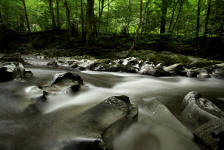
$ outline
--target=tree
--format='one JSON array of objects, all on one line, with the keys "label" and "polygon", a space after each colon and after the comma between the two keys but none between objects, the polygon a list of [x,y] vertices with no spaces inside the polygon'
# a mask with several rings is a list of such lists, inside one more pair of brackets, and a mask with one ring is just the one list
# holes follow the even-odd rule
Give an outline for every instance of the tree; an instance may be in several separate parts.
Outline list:
[{"label": "tree", "polygon": [[171,30],[173,23],[174,18],[176,9],[179,2],[179,0],[177,0],[174,4],[174,6],[172,10],[172,13],[169,25],[169,32],[171,32]]},{"label": "tree", "polygon": [[179,8],[177,16],[173,26],[171,30],[171,34],[173,32],[178,21],[180,16],[183,4],[183,1],[185,0],[179,0]]},{"label": "tree", "polygon": [[136,31],[135,37],[131,48],[129,49],[132,50],[133,50],[135,46],[137,39],[139,31],[142,25],[142,16],[143,4],[143,0],[140,0],[140,10],[139,23],[138,27]]},{"label": "tree", "polygon": [[52,24],[54,30],[57,29],[57,28],[55,20],[53,7],[52,0],[49,0],[49,4],[50,12],[51,16]]},{"label": "tree", "polygon": [[86,17],[86,23],[87,29],[86,33],[87,31],[86,36],[86,45],[87,47],[91,45],[93,43],[94,37],[94,22],[95,24],[94,17],[94,0],[87,0],[87,4]]},{"label": "tree", "polygon": [[27,13],[26,5],[25,0],[22,0],[23,5],[24,9],[24,13],[25,15],[26,21],[28,32],[31,32],[30,25]]},{"label": "tree", "polygon": [[199,47],[199,37],[200,23],[200,12],[201,4],[201,0],[198,0],[197,12],[197,16],[196,29],[196,46]]},{"label": "tree", "polygon": [[99,10],[98,14],[99,12],[98,25],[98,32],[100,32],[101,19],[103,14],[104,4],[104,0],[99,0]]},{"label": "tree", "polygon": [[167,0],[162,0],[161,13],[161,20],[160,31],[161,35],[163,33],[165,33],[166,29],[166,24],[167,10]]},{"label": "tree", "polygon": [[207,0],[207,10],[205,22],[204,33],[204,37],[206,37],[208,32],[208,25],[210,13],[211,7],[211,0]]},{"label": "tree", "polygon": [[80,1],[81,5],[81,24],[82,36],[82,40],[84,43],[85,39],[85,27],[84,23],[85,25],[84,18],[84,11],[83,4],[83,0]]},{"label": "tree", "polygon": [[57,28],[60,29],[60,21],[59,16],[60,18],[60,14],[59,10],[60,12],[59,5],[59,0],[56,0],[56,4],[57,16]]},{"label": "tree", "polygon": [[67,27],[69,35],[69,40],[71,40],[72,36],[72,29],[70,21],[70,12],[67,1],[68,0],[64,0],[64,4],[66,11],[67,25]]}]

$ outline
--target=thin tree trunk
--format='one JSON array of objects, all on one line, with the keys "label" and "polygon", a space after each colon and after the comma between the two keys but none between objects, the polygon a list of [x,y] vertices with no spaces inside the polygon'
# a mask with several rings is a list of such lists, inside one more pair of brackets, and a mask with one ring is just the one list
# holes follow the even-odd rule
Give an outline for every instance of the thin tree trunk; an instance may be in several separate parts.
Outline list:
[{"label": "thin tree trunk", "polygon": [[196,30],[196,45],[198,49],[199,46],[199,36],[200,22],[200,8],[201,0],[198,0],[198,4],[197,13],[197,17]]},{"label": "thin tree trunk", "polygon": [[[104,0],[100,0],[99,0],[99,13],[98,26],[98,33],[100,33],[101,19],[103,14],[104,4]],[[100,2],[101,1],[101,4]]]},{"label": "thin tree trunk", "polygon": [[49,0],[49,5],[51,16],[52,21],[52,25],[54,30],[57,29],[56,23],[55,20],[53,7],[52,0]]},{"label": "thin tree trunk", "polygon": [[161,19],[160,34],[167,32],[166,31],[166,23],[167,9],[167,4],[166,0],[162,0],[162,5],[161,12],[162,16],[161,14]]},{"label": "thin tree trunk", "polygon": [[57,14],[57,28],[60,29],[60,19],[59,18],[61,17],[59,16],[60,14],[59,10],[60,12],[59,7],[59,0],[56,0],[56,4]]},{"label": "thin tree trunk", "polygon": [[70,12],[67,2],[67,0],[64,0],[64,5],[66,10],[67,24],[68,31],[69,35],[69,40],[71,40],[72,36],[72,30],[70,20]]},{"label": "thin tree trunk", "polygon": [[204,37],[206,37],[208,32],[208,25],[210,13],[211,7],[211,0],[208,0],[207,3],[208,6],[206,16],[205,22],[204,33]]},{"label": "thin tree trunk", "polygon": [[174,18],[176,9],[178,4],[179,0],[177,0],[173,8],[171,18],[169,25],[169,30],[168,28],[169,32],[171,32],[171,28],[173,23]]},{"label": "thin tree trunk", "polygon": [[179,19],[181,12],[183,4],[183,0],[180,0],[180,4],[177,16],[174,24],[172,28],[171,33],[173,32]]},{"label": "thin tree trunk", "polygon": [[132,13],[131,9],[132,11],[131,4],[131,0],[129,0],[128,3],[128,10],[129,14],[128,14],[127,27],[126,26],[127,30],[127,31],[129,35],[129,27],[131,19],[131,11]]},{"label": "thin tree trunk", "polygon": [[107,21],[107,32],[109,27],[109,22],[110,10],[110,0],[108,0],[108,8]]},{"label": "thin tree trunk", "polygon": [[86,33],[87,31],[86,36],[86,45],[87,47],[91,45],[93,43],[94,37],[93,39],[94,35],[93,37],[94,29],[94,23],[95,25],[94,18],[94,0],[87,0],[87,4],[86,19],[87,29]]},{"label": "thin tree trunk", "polygon": [[130,47],[130,51],[134,49],[136,44],[137,39],[139,31],[142,25],[142,16],[143,4],[143,0],[140,0],[140,12],[139,23],[138,27],[136,31],[135,37],[131,48]]},{"label": "thin tree trunk", "polygon": [[30,25],[27,13],[26,5],[25,0],[22,0],[24,8],[24,12],[26,20],[26,21],[28,32],[31,32]]},{"label": "thin tree trunk", "polygon": [[85,25],[84,19],[84,15],[83,4],[83,0],[81,0],[81,26],[82,30],[81,28],[82,32],[82,39],[84,44],[85,38],[85,28],[84,23]]},{"label": "thin tree trunk", "polygon": [[144,28],[144,30],[142,26],[141,34],[144,32],[146,32],[146,28],[148,25],[148,16],[149,12],[148,8],[150,0],[147,0],[145,8],[144,19],[146,21],[142,21],[145,23]]},{"label": "thin tree trunk", "polygon": [[1,47],[0,51],[2,52],[6,52],[4,51],[5,49],[5,45],[6,47],[5,43],[6,45],[5,39],[5,35],[4,31],[5,33],[4,29],[4,25],[2,16],[1,7],[0,8],[0,43],[3,43],[1,44],[0,45],[0,49]]},{"label": "thin tree trunk", "polygon": [[[221,21],[223,22],[221,23],[220,28],[220,39],[222,40],[224,29],[224,21]],[[224,11],[223,12],[222,17],[223,18],[221,19],[224,20]]]}]

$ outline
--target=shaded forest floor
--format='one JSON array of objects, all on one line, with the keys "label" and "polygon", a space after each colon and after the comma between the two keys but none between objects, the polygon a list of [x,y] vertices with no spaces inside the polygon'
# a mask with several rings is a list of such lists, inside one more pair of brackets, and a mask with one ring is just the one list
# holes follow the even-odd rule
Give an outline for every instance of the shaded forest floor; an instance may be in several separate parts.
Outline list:
[{"label": "shaded forest floor", "polygon": [[199,57],[203,58],[197,66],[205,66],[211,63],[210,59],[211,60],[224,61],[224,43],[222,39],[218,38],[211,38],[207,39],[203,38],[200,38],[199,48],[195,48],[195,39],[188,39],[184,40],[180,37],[172,38],[168,35],[140,35],[137,41],[136,46],[134,51],[128,51],[132,44],[133,39],[133,35],[121,34],[118,35],[114,34],[102,34],[96,38],[95,44],[88,48],[84,46],[81,36],[78,35],[73,37],[72,40],[68,40],[68,36],[66,31],[60,30],[62,31],[55,31],[35,32],[30,34],[26,33],[20,33],[13,31],[6,31],[4,37],[1,41],[1,52],[9,54],[12,53],[31,54],[38,55],[43,55],[48,57],[75,56],[93,57],[101,59],[106,59],[104,58],[112,59],[132,57],[136,57],[156,63],[163,63],[164,65],[168,65],[176,63],[189,64],[190,61],[191,63],[193,58],[187,56]]}]

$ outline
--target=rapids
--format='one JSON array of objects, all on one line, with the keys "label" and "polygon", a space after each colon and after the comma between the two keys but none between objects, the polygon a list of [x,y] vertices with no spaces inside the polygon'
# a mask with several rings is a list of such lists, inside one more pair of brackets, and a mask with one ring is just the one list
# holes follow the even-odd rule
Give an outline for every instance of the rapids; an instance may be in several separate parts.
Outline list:
[{"label": "rapids", "polygon": [[[24,111],[28,105],[34,102],[33,97],[38,97],[41,93],[35,87],[35,85],[44,85],[48,83],[52,80],[54,74],[65,71],[66,70],[61,70],[41,68],[27,68],[34,73],[34,77],[28,81],[12,81],[4,83],[0,83],[0,145],[3,144],[8,149],[32,149],[34,145],[36,149],[53,149],[59,145],[56,143],[65,143],[71,141],[72,139],[89,138],[87,137],[83,137],[77,132],[78,128],[73,127],[73,119],[86,110],[98,104],[110,96],[123,95],[129,96],[132,103],[136,103],[139,108],[139,120],[149,117],[154,119],[158,123],[166,126],[170,128],[177,127],[178,132],[186,136],[189,140],[193,140],[193,136],[190,127],[187,129],[184,125],[179,114],[182,110],[181,103],[185,95],[191,91],[197,91],[207,98],[214,102],[218,107],[224,110],[224,80],[211,78],[207,79],[197,79],[177,76],[160,78],[136,74],[96,72],[90,71],[76,72],[84,79],[84,85],[79,92],[72,95],[66,93],[62,93],[59,95],[49,95],[46,103],[40,103],[41,114],[33,116],[24,115]],[[160,107],[152,108],[152,112],[147,111],[144,105],[154,100],[156,100],[161,103]],[[153,112],[158,114],[152,116]]]}]

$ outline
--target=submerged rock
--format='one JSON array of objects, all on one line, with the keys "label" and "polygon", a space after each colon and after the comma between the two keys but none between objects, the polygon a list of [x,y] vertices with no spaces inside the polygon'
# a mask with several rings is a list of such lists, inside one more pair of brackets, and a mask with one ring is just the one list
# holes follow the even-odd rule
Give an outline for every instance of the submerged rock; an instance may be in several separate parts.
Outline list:
[{"label": "submerged rock", "polygon": [[106,148],[103,141],[100,139],[89,139],[83,140],[79,139],[81,140],[75,140],[67,144],[65,144],[64,148],[61,149],[63,150],[106,150]]},{"label": "submerged rock", "polygon": [[184,121],[188,124],[194,129],[207,122],[215,119],[222,118],[224,117],[224,112],[220,109],[214,104],[209,100],[201,97],[199,93],[192,91],[194,92],[189,92],[185,97],[182,103],[182,105],[184,108],[184,109],[181,114],[181,115]]},{"label": "submerged rock", "polygon": [[79,90],[81,86],[82,84],[83,86],[83,81],[81,77],[78,74],[67,72],[63,73],[59,73],[55,75],[54,79],[50,85],[48,86],[40,86],[40,88],[44,91],[46,91],[50,93],[54,93],[61,92],[65,91],[69,89],[73,92],[75,92]]},{"label": "submerged rock", "polygon": [[115,139],[114,144],[114,150],[190,150],[188,149],[195,150],[201,150],[192,141],[181,134],[180,134],[174,130],[172,130],[155,122],[149,121],[143,121],[145,122],[140,122],[132,125],[129,129],[123,132],[120,136]]}]

